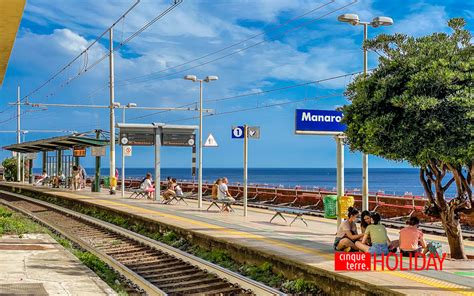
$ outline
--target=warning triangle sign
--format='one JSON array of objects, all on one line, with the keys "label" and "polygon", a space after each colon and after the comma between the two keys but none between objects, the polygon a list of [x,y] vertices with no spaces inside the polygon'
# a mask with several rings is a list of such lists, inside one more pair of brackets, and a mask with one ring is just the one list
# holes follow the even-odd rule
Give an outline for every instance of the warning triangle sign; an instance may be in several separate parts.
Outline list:
[{"label": "warning triangle sign", "polygon": [[207,139],[204,144],[204,147],[218,147],[218,145],[215,139],[212,134],[209,134],[209,135]]}]

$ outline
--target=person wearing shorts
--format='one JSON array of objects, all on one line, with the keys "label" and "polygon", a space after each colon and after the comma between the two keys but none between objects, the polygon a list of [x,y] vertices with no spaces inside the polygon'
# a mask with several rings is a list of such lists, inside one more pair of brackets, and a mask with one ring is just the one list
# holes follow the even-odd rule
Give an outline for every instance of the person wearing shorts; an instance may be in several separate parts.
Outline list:
[{"label": "person wearing shorts", "polygon": [[[381,216],[377,213],[371,213],[372,224],[368,225],[362,240],[362,242],[355,242],[358,249],[364,252],[379,255],[383,254],[387,255],[389,251],[388,246],[390,243],[390,239],[388,238],[386,229],[384,225],[380,224]],[[370,247],[368,244],[368,239],[370,238],[372,244]]]}]

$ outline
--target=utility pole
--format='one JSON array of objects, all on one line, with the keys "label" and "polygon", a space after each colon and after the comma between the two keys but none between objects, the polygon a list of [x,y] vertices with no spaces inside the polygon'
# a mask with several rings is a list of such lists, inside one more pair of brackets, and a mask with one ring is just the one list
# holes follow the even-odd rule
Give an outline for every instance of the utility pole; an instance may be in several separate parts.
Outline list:
[{"label": "utility pole", "polygon": [[[20,111],[20,86],[18,86],[17,89],[17,144],[20,144],[21,141],[21,137],[20,132],[21,134],[20,119],[21,114]],[[20,182],[21,178],[21,155],[18,151],[17,153],[17,181]]]},{"label": "utility pole", "polygon": [[[113,26],[109,30],[109,43],[110,41],[109,50],[109,63],[110,95],[110,161],[109,165],[110,169],[109,173],[110,181],[111,183],[114,177],[115,179],[115,122],[114,107],[115,109],[114,100],[115,100],[114,95],[114,65],[113,42]],[[115,193],[115,186],[111,186],[110,193]]]}]

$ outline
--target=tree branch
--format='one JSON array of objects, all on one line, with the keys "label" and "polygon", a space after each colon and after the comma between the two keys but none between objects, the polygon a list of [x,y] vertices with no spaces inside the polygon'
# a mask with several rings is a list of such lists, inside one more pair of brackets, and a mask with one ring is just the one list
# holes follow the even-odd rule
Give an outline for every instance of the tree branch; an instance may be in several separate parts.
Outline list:
[{"label": "tree branch", "polygon": [[433,193],[430,185],[424,177],[426,169],[422,167],[420,167],[420,171],[419,175],[420,181],[422,184],[429,201],[431,203],[435,204],[434,198],[433,197]]},{"label": "tree branch", "polygon": [[446,191],[451,185],[455,180],[455,179],[453,176],[444,187],[443,185],[443,190]]}]

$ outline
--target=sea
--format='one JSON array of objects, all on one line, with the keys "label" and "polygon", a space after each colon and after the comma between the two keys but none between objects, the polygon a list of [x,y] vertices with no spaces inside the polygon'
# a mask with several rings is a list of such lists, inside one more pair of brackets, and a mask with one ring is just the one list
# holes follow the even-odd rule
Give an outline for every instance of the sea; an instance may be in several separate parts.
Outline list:
[{"label": "sea", "polygon": [[[298,186],[303,189],[314,189],[318,188],[331,190],[335,191],[336,183],[336,168],[249,168],[248,173],[248,181],[250,185],[258,184],[264,186],[272,187],[291,188]],[[419,169],[413,168],[369,168],[369,191],[374,192],[381,191],[387,194],[401,195],[410,194],[421,196],[425,194],[419,179]],[[243,177],[243,168],[203,168],[203,178],[204,182],[212,182],[216,179],[222,177],[228,177],[230,184],[242,183]],[[355,168],[345,168],[344,178],[345,190],[351,190],[360,191],[362,184],[362,170]],[[161,168],[161,177],[162,180],[169,176],[181,181],[197,181],[197,176],[193,178],[191,169],[187,168]],[[127,178],[136,179],[142,179],[149,171],[153,176],[154,168],[126,168],[125,174]],[[453,183],[450,188],[446,193],[447,197],[454,196],[456,191]],[[109,173],[109,168],[101,168],[101,176],[107,176]],[[86,168],[86,171],[91,178],[94,174],[94,168]],[[449,180],[450,176],[446,175],[446,180]],[[40,173],[40,171],[35,169],[35,173]],[[120,174],[122,169],[118,168]]]}]

